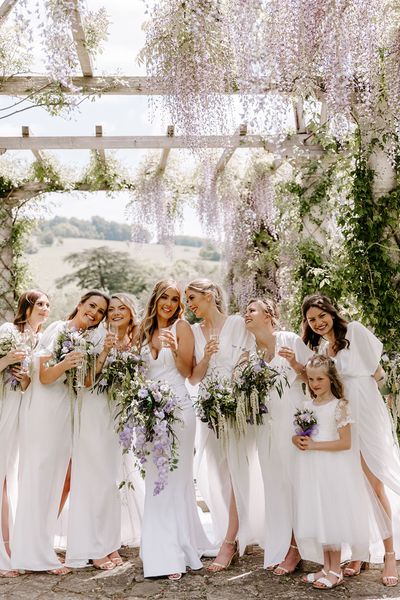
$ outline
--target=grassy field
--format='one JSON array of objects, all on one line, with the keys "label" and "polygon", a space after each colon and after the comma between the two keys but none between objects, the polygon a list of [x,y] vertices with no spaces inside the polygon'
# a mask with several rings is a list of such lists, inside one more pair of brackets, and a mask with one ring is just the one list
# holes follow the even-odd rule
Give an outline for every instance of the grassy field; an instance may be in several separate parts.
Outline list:
[{"label": "grassy field", "polygon": [[[116,241],[64,238],[63,243],[47,247],[41,246],[36,254],[27,254],[25,258],[28,265],[31,277],[31,285],[47,292],[51,295],[53,302],[52,320],[63,316],[75,302],[79,295],[79,291],[73,284],[61,289],[56,289],[56,279],[65,275],[72,270],[70,265],[63,260],[68,254],[102,246],[106,246],[114,250],[128,252],[131,257],[141,264],[153,267],[156,275],[155,280],[164,278],[167,272],[172,273],[179,282],[183,284],[197,276],[208,276],[214,280],[222,281],[221,263],[202,260],[199,256],[200,248],[185,246],[174,246],[169,252],[163,245],[151,244],[140,244]],[[142,305],[144,298],[140,298],[141,302]]]}]

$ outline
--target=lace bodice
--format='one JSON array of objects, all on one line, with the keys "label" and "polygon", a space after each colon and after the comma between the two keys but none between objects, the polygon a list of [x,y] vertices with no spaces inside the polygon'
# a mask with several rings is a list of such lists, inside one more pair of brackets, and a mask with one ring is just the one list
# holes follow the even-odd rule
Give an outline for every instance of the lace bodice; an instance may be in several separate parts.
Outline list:
[{"label": "lace bodice", "polygon": [[317,427],[315,432],[312,436],[313,440],[318,441],[330,441],[339,439],[339,434],[338,429],[354,422],[351,416],[350,408],[348,402],[345,400],[333,399],[323,404],[316,404],[312,401],[305,403],[305,406],[313,410],[317,419]]}]

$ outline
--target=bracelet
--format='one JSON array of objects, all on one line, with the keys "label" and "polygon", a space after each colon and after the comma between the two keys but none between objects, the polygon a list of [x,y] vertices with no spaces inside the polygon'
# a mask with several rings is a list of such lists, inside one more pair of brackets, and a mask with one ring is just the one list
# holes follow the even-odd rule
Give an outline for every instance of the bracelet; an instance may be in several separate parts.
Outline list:
[{"label": "bracelet", "polygon": [[304,366],[303,365],[300,371],[296,371],[297,376],[298,375],[302,375],[306,373],[306,367]]}]

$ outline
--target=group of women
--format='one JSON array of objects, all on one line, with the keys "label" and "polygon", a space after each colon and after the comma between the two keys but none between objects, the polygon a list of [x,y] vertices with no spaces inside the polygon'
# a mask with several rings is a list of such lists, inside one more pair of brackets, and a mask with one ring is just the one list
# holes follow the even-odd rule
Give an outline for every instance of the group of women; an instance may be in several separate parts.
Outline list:
[{"label": "group of women", "polygon": [[[33,340],[32,366],[28,374],[21,367],[25,352],[15,347],[0,358],[4,384],[0,411],[0,477],[1,489],[0,576],[17,576],[20,570],[46,571],[60,576],[90,563],[97,568],[110,570],[123,563],[118,551],[123,540],[135,543],[139,539],[145,577],[166,576],[177,581],[188,568],[201,569],[201,556],[215,557],[207,569],[214,572],[226,569],[246,551],[246,546],[257,544],[264,548],[264,566],[278,576],[294,572],[303,558],[315,559],[313,554],[307,555],[307,546],[296,542],[299,515],[294,468],[297,453],[308,448],[308,442],[293,436],[293,415],[305,400],[303,389],[314,352],[333,357],[353,415],[351,454],[367,478],[371,497],[382,510],[385,526],[375,528],[381,534],[369,536],[370,552],[384,562],[383,584],[397,585],[396,552],[392,522],[397,523],[400,492],[400,458],[387,410],[377,386],[385,376],[379,364],[382,345],[372,333],[358,322],[347,323],[327,297],[318,294],[305,298],[302,308],[303,336],[280,329],[276,304],[268,298],[250,299],[244,315],[227,315],[221,288],[207,279],[190,281],[185,290],[187,306],[198,319],[192,327],[184,318],[181,291],[175,281],[163,280],[156,283],[140,321],[130,294],[121,293],[110,296],[94,289],[85,294],[65,321],[58,321],[40,331],[49,314],[50,304],[47,294],[33,289],[21,295],[14,321],[0,326],[0,338],[29,331]],[[168,382],[178,400],[181,420],[174,426],[179,455],[178,467],[169,473],[167,486],[159,495],[152,494],[157,476],[155,464],[146,463],[144,499],[130,453],[122,456],[115,428],[115,410],[104,393],[92,390],[112,349],[139,352],[148,365],[147,378]],[[248,424],[245,435],[237,436],[232,429],[224,442],[194,416],[193,389],[211,373],[222,380],[232,378],[237,365],[255,352],[282,375],[283,393],[271,390],[267,417],[262,425]],[[79,348],[59,357],[56,350],[61,335],[73,331],[86,332],[96,358],[94,371],[79,394],[80,401],[71,402],[67,373],[83,364]],[[210,510],[213,534],[209,540],[197,512],[194,476],[201,494]],[[343,575],[359,575],[364,554],[353,553]],[[65,565],[55,551],[55,539],[62,534],[66,539]],[[337,586],[341,577],[330,574],[321,587]],[[120,480],[135,479],[135,486],[118,491]],[[312,396],[319,398],[319,385],[309,383]],[[11,374],[20,385],[11,387],[5,374]],[[128,520],[136,531],[125,532]],[[322,506],[322,515],[331,509]]]}]

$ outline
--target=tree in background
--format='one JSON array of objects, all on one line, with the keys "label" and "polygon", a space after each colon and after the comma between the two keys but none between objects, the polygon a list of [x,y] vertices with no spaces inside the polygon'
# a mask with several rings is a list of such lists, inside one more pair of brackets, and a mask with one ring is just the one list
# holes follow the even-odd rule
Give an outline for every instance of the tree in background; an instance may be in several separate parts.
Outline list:
[{"label": "tree in background", "polygon": [[138,295],[147,289],[150,278],[154,278],[152,271],[130,258],[128,252],[114,251],[104,246],[66,255],[64,260],[72,265],[74,271],[56,280],[57,287],[61,288],[75,282],[82,289],[93,288],[103,290],[109,293],[114,293],[122,290],[126,292]]}]

